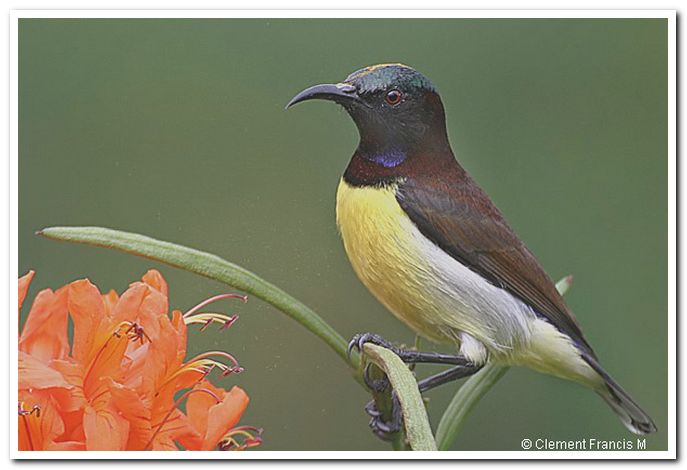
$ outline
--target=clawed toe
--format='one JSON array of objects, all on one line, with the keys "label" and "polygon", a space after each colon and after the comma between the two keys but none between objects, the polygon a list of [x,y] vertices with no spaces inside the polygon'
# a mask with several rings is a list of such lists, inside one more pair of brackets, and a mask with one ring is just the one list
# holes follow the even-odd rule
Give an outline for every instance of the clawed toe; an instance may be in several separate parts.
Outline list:
[{"label": "clawed toe", "polygon": [[380,417],[382,413],[378,410],[376,403],[374,400],[372,400],[366,404],[365,408],[365,412],[370,416],[374,418]]},{"label": "clawed toe", "polygon": [[381,378],[377,379],[370,377],[370,369],[373,365],[368,363],[363,370],[363,379],[366,385],[372,392],[376,393],[380,393],[387,389],[390,384],[388,379],[385,375]]},{"label": "clawed toe", "polygon": [[361,351],[365,343],[370,343],[375,344],[381,346],[385,348],[392,349],[392,345],[387,341],[380,336],[376,334],[370,333],[359,333],[354,336],[351,340],[348,345],[347,352],[349,359],[354,348],[356,350],[359,352]]},{"label": "clawed toe", "polygon": [[394,395],[390,421],[385,421],[382,417],[382,413],[378,410],[375,402],[373,401],[369,402],[365,407],[366,413],[371,416],[369,423],[369,425],[375,435],[384,440],[392,440],[394,434],[398,433],[401,429],[402,421],[399,405],[397,398]]}]

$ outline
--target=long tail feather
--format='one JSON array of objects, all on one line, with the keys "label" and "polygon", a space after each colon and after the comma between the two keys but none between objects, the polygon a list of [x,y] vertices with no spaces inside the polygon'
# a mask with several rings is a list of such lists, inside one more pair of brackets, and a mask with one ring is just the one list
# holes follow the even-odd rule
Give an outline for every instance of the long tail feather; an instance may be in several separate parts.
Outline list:
[{"label": "long tail feather", "polygon": [[628,430],[636,434],[642,435],[656,432],[657,428],[652,419],[631,397],[601,366],[596,359],[585,354],[584,358],[590,365],[603,379],[606,387],[595,390],[608,404],[619,417]]}]

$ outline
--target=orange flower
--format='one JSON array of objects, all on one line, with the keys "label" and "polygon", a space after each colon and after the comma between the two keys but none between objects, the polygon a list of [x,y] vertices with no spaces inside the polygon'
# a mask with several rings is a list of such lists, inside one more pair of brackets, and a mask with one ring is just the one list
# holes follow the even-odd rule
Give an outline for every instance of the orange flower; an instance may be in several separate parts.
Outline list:
[{"label": "orange flower", "polygon": [[[246,298],[231,294],[220,295],[198,305],[185,314],[177,310],[168,315],[167,285],[159,272],[152,270],[144,275],[141,282],[134,282],[120,297],[113,290],[103,296],[89,280],[78,280],[54,292],[47,288],[36,296],[19,338],[19,450],[178,450],[180,446],[189,450],[238,449],[260,444],[260,430],[247,427],[235,428],[249,401],[247,394],[236,386],[229,391],[213,386],[206,378],[215,368],[225,375],[242,371],[234,357],[224,351],[212,351],[185,361],[188,324],[202,324],[202,330],[214,322],[228,328],[238,317],[214,313],[200,313],[200,309],[213,301],[223,298]],[[30,272],[19,280],[19,305],[20,309],[34,273]],[[70,346],[67,333],[69,317],[73,324],[73,338]],[[179,408],[186,400],[186,412]],[[236,436],[244,437],[242,444]]]}]

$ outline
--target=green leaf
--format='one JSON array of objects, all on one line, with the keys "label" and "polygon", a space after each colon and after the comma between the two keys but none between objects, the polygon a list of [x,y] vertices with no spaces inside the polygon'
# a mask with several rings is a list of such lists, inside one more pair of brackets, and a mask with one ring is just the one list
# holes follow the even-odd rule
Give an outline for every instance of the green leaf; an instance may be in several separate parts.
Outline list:
[{"label": "green leaf", "polygon": [[51,239],[85,244],[118,250],[168,264],[224,283],[265,301],[298,322],[325,342],[339,356],[357,371],[359,367],[359,355],[353,353],[350,363],[347,354],[347,341],[315,312],[299,301],[282,290],[242,267],[232,263],[212,254],[168,242],[157,240],[143,235],[99,227],[50,227],[36,233]]},{"label": "green leaf", "polygon": [[363,348],[366,357],[383,370],[398,397],[403,414],[406,439],[411,449],[417,451],[437,450],[422,397],[419,391],[415,377],[409,368],[396,354],[389,350],[367,342]]},{"label": "green leaf", "polygon": [[438,450],[449,450],[463,426],[467,417],[474,407],[479,401],[496,383],[505,374],[509,367],[497,365],[493,363],[487,363],[481,370],[471,377],[460,387],[445,411],[437,428],[436,439]]}]

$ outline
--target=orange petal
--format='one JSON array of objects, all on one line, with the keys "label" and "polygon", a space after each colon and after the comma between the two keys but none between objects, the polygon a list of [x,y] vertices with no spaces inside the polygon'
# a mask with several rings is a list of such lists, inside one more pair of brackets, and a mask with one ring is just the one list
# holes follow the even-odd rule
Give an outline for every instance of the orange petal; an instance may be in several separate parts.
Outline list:
[{"label": "orange petal", "polygon": [[87,402],[83,390],[83,367],[76,362],[71,360],[59,360],[51,361],[49,365],[51,368],[59,372],[72,387],[68,389],[57,388],[51,389],[52,396],[58,405],[59,409],[65,412],[74,412],[79,410],[83,410],[83,408]]},{"label": "orange petal", "polygon": [[[208,416],[208,410],[219,402],[214,397],[206,393],[200,392],[194,392],[188,398],[186,404],[186,410],[188,417],[190,423],[197,432],[204,438],[207,430]],[[194,387],[194,390],[205,389],[213,393],[221,400],[225,396],[222,389],[220,394],[218,391],[208,380],[203,380]]]},{"label": "orange petal", "polygon": [[187,417],[179,410],[175,409],[159,431],[154,428],[155,436],[151,448],[153,450],[178,450],[175,441],[181,443],[184,448],[188,450],[200,450],[202,439],[193,429],[189,423]]},{"label": "orange petal", "polygon": [[[65,416],[76,413],[81,415],[87,402],[83,395],[83,391],[76,387],[70,389],[60,388],[53,388],[45,390],[50,393],[65,421],[65,426],[67,426]],[[75,426],[80,423],[72,423],[71,424]]]},{"label": "orange petal", "polygon": [[66,441],[60,442],[50,444],[45,450],[52,451],[82,451],[86,450],[85,442],[79,441]]},{"label": "orange petal", "polygon": [[238,387],[234,386],[226,395],[221,403],[211,407],[209,411],[207,432],[204,439],[203,450],[211,450],[215,448],[223,437],[238,423],[248,404],[249,398],[245,391]]},{"label": "orange petal", "polygon": [[113,308],[116,304],[119,299],[119,296],[116,291],[111,290],[106,294],[102,295],[103,300],[105,307],[106,315],[111,317],[112,315]]},{"label": "orange petal", "polygon": [[65,433],[61,436],[60,440],[80,442],[84,448],[80,450],[85,450],[85,436],[83,428],[83,407],[77,411],[68,413],[63,411],[61,413],[65,428]]},{"label": "orange petal", "polygon": [[[172,376],[181,368],[186,351],[186,327],[182,320],[177,320],[175,325],[165,314],[157,318],[158,328],[158,334],[148,345],[148,353],[145,359],[146,394],[152,397],[152,393],[170,397],[178,390],[177,384],[182,377],[173,380]],[[197,380],[199,374],[184,374],[185,378],[193,377]],[[163,406],[168,409],[171,405],[165,397]]]},{"label": "orange petal", "polygon": [[35,274],[35,273],[32,269],[26,274],[18,279],[18,308],[21,309],[22,305],[27,293],[30,284]]},{"label": "orange petal", "polygon": [[147,294],[139,308],[137,321],[143,328],[151,342],[156,342],[160,340],[160,321],[169,321],[167,314],[168,310],[168,301],[166,296],[162,295],[159,291],[147,286]]},{"label": "orange petal", "polygon": [[37,358],[46,362],[52,359],[60,359],[68,356],[69,348],[67,330],[68,322],[67,311],[68,289],[62,288],[53,293],[49,288],[39,292],[33,303],[19,339],[19,349],[28,353]]},{"label": "orange petal", "polygon": [[58,371],[65,379],[69,383],[74,386],[81,387],[83,386],[83,379],[84,369],[82,365],[70,358],[63,360],[54,360],[49,363],[50,367]]},{"label": "orange petal", "polygon": [[130,339],[123,333],[118,336],[113,334],[107,340],[97,352],[85,372],[83,382],[83,386],[86,397],[92,397],[100,393],[106,385],[103,379],[118,379],[124,375],[123,360]]},{"label": "orange petal", "polygon": [[154,289],[160,292],[164,297],[168,297],[168,287],[166,282],[160,272],[154,269],[150,269],[142,278],[142,281]]},{"label": "orange petal", "polygon": [[137,282],[130,285],[130,287],[122,294],[112,311],[112,320],[114,324],[118,324],[124,321],[134,322],[137,319],[140,307],[148,291],[148,288],[144,283]]},{"label": "orange petal", "polygon": [[112,398],[112,402],[114,406],[119,412],[121,416],[129,422],[129,433],[127,442],[125,448],[127,450],[144,450],[152,435],[151,422],[151,414],[149,409],[135,390],[124,386],[110,379],[107,382]]},{"label": "orange petal", "polygon": [[72,386],[64,377],[60,372],[50,367],[46,364],[38,359],[22,351],[19,351],[18,364],[18,385],[20,390],[25,389],[42,389],[58,387],[63,388],[72,388]]},{"label": "orange petal", "polygon": [[149,380],[144,381],[143,388],[146,392],[146,396],[151,396],[150,390],[152,389],[152,404],[151,409],[153,418],[153,422],[157,422],[164,418],[164,417],[175,404],[175,395],[178,391],[191,388],[203,378],[204,374],[201,372],[190,370],[185,370],[167,381],[160,388],[155,388]]},{"label": "orange petal", "polygon": [[84,413],[84,431],[86,438],[86,450],[124,450],[128,439],[129,427],[129,423],[110,408],[95,409],[94,407],[87,406]]},{"label": "orange petal", "polygon": [[184,321],[182,312],[178,310],[174,310],[172,313],[172,317],[170,323],[175,334],[175,338],[177,353],[176,351],[177,358],[182,362],[186,355],[187,337],[187,327]]},{"label": "orange petal", "polygon": [[125,292],[113,311],[113,321],[118,323],[124,321],[135,322],[141,327],[145,333],[145,339],[155,343],[160,339],[160,334],[159,321],[160,317],[167,317],[168,305],[168,299],[163,293],[147,284],[141,282],[137,282],[130,285],[129,289]]},{"label": "orange petal", "polygon": [[196,392],[188,397],[186,410],[191,424],[194,428],[203,438],[202,450],[213,450],[219,442],[238,422],[249,402],[249,396],[240,388],[235,386],[228,393],[223,389],[214,386],[209,382],[204,380],[196,386],[194,390],[206,389],[212,392],[222,400],[219,404],[210,394]]},{"label": "orange petal", "polygon": [[174,440],[168,434],[163,434],[155,437],[150,450],[157,451],[179,451],[179,449],[176,445]]},{"label": "orange petal", "polygon": [[86,279],[73,282],[69,285],[68,309],[74,324],[72,356],[85,366],[89,363],[97,345],[102,345],[111,333],[107,327],[110,323],[105,314],[105,304],[96,286]]}]

